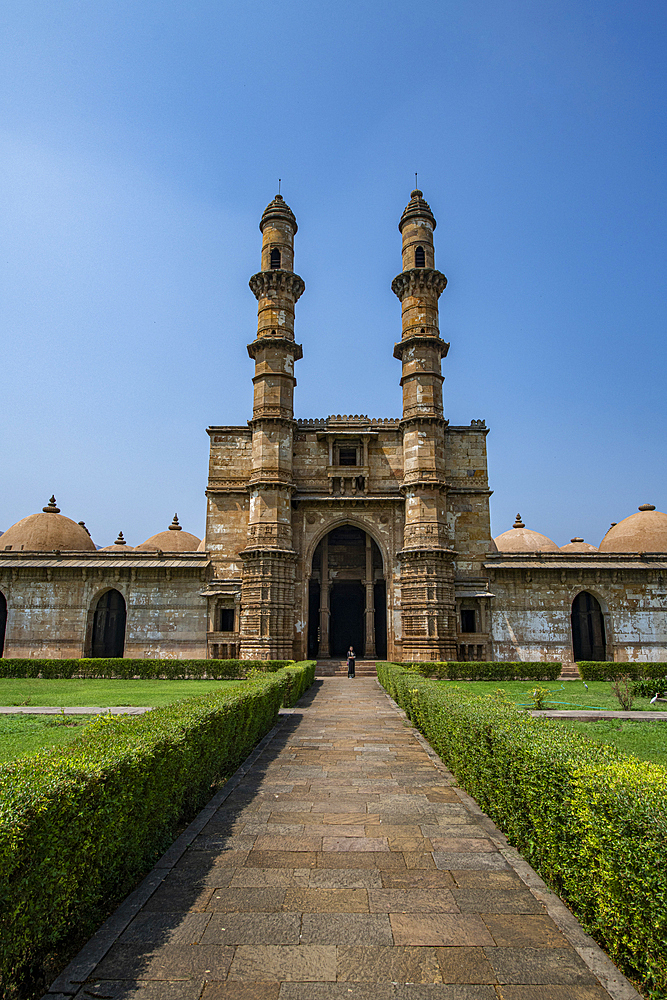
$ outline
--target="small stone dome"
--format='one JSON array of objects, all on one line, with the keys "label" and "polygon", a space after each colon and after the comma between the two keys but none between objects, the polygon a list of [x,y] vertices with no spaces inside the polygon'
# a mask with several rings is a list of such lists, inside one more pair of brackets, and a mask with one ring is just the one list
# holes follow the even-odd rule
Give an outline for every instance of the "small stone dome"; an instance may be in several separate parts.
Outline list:
[{"label": "small stone dome", "polygon": [[152,536],[143,543],[136,547],[136,551],[155,551],[159,550],[167,552],[188,552],[197,551],[201,541],[198,537],[182,530],[176,513],[173,520],[168,529]]},{"label": "small stone dome", "polygon": [[30,515],[20,520],[3,533],[0,546],[3,550],[20,551],[96,551],[96,547],[86,529],[79,524],[61,514],[53,495],[47,506],[41,512]]},{"label": "small stone dome", "polygon": [[651,504],[643,504],[638,508],[638,512],[613,525],[606,534],[600,543],[599,550],[603,552],[667,552],[667,514],[656,510],[655,506]]},{"label": "small stone dome", "polygon": [[549,538],[537,532],[527,529],[518,513],[516,520],[512,528],[498,536],[494,540],[499,552],[560,552],[559,547]]},{"label": "small stone dome", "polygon": [[204,552],[206,551],[205,539],[202,539],[197,548],[197,551]]},{"label": "small stone dome", "polygon": [[585,542],[583,538],[579,537],[575,537],[571,539],[570,543],[560,547],[560,551],[568,553],[576,553],[595,552],[599,551],[596,547],[589,543]]},{"label": "small stone dome", "polygon": [[120,531],[118,537],[113,545],[106,546],[100,551],[115,551],[122,552],[133,551],[134,547],[127,544],[124,538],[122,530]]}]

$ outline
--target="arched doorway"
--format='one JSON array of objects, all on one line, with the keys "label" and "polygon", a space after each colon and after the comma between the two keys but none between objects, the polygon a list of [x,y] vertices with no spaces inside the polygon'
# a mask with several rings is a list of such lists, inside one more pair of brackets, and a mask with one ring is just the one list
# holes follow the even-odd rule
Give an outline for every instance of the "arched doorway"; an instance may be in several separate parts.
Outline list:
[{"label": "arched doorway", "polygon": [[7,617],[7,604],[5,596],[0,591],[0,657],[3,656]]},{"label": "arched doorway", "polygon": [[359,658],[373,659],[386,656],[387,636],[386,589],[381,552],[372,537],[357,526],[346,524],[335,528],[320,541],[313,556],[309,595],[308,656],[313,657],[343,659],[351,644]]},{"label": "arched doorway", "polygon": [[116,590],[109,590],[102,594],[97,603],[93,621],[91,654],[92,658],[107,657],[123,657],[124,651],[126,620],[126,605],[123,596]]},{"label": "arched doorway", "polygon": [[598,600],[591,594],[587,592],[581,592],[575,598],[572,605],[571,622],[574,662],[582,660],[606,661],[606,646],[604,617]]}]

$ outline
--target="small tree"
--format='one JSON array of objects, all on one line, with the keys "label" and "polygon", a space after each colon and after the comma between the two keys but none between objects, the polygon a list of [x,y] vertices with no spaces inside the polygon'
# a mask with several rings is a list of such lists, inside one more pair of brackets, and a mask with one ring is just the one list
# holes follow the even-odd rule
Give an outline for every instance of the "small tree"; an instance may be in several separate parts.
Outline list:
[{"label": "small tree", "polygon": [[631,709],[634,700],[633,687],[633,679],[628,675],[623,675],[615,680],[611,685],[614,694],[623,710],[628,711]]}]

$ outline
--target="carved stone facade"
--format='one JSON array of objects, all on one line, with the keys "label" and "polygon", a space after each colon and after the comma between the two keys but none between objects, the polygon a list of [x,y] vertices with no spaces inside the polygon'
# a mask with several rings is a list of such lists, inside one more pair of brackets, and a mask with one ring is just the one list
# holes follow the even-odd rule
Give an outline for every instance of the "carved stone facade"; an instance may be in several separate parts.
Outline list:
[{"label": "carved stone facade", "polygon": [[391,285],[401,304],[402,334],[393,352],[401,364],[402,418],[357,415],[294,419],[294,366],[304,353],[295,340],[295,307],[306,286],[293,267],[297,219],[279,195],[261,217],[261,270],[249,280],[258,304],[257,336],[247,347],[254,366],[253,417],[243,426],[211,426],[206,535],[197,552],[198,538],[181,531],[177,520],[133,551],[120,536],[116,544],[98,553],[83,526],[61,516],[54,503],[9,529],[0,554],[0,641],[6,620],[5,656],[70,656],[95,655],[274,658],[342,657],[351,643],[359,657],[416,661],[454,659],[667,659],[667,517],[648,504],[609,532],[598,549],[577,539],[562,548],[520,522],[493,541],[490,530],[485,421],[474,419],[467,426],[452,426],[444,416],[441,364],[449,348],[439,334],[439,301],[448,281],[435,266],[435,217],[418,189],[400,218],[402,269]]}]

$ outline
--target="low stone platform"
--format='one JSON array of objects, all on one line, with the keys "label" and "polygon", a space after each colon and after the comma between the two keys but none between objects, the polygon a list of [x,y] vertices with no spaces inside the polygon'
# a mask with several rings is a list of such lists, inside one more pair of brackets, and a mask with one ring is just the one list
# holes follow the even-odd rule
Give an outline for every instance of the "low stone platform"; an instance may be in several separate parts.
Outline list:
[{"label": "low stone platform", "polygon": [[456,783],[422,737],[413,730],[374,679],[319,679],[196,819],[143,882],[91,940],[50,989],[49,1000],[351,1000],[610,1000],[630,1000],[638,995],[567,910]]},{"label": "low stone platform", "polygon": [[63,714],[67,716],[107,714],[118,715],[140,715],[153,709],[149,706],[122,706],[106,707],[80,706],[63,707],[47,706],[0,706],[0,715],[18,714],[27,715],[59,715]]}]

